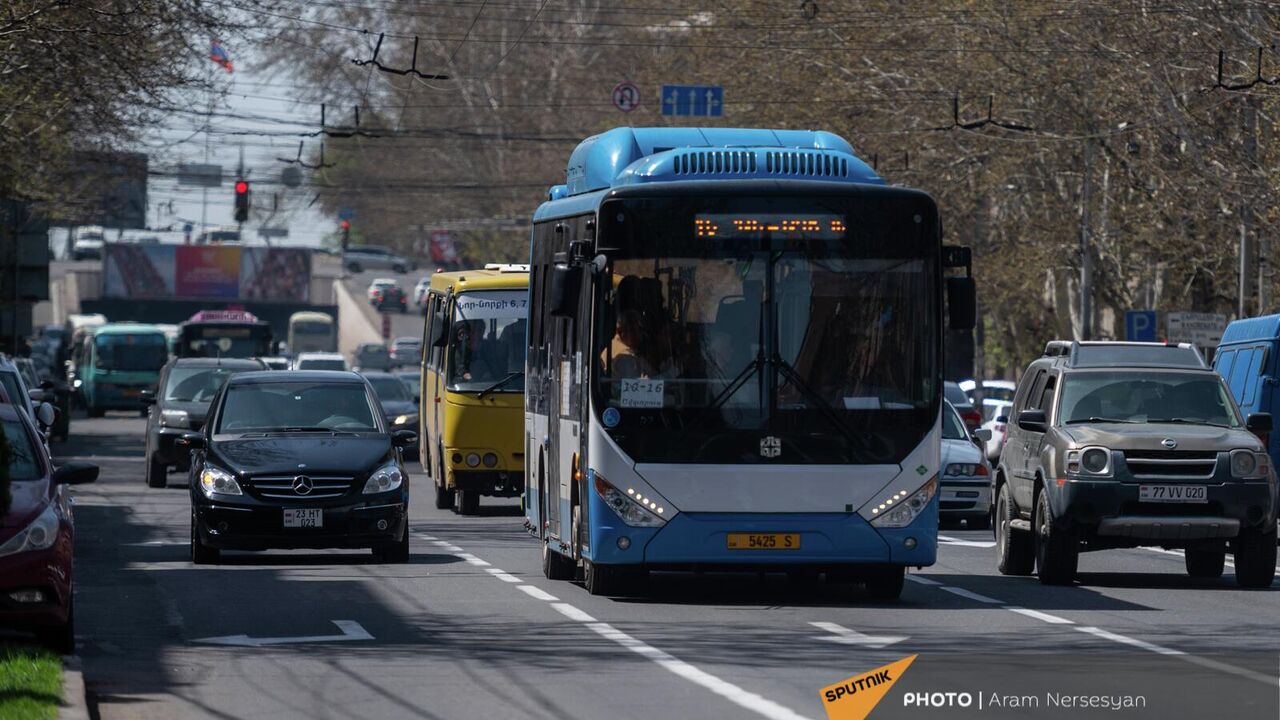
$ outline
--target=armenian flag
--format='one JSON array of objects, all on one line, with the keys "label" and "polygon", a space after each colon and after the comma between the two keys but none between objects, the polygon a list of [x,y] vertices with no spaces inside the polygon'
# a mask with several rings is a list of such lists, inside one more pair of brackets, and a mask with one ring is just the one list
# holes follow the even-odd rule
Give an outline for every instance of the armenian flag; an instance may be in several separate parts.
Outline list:
[{"label": "armenian flag", "polygon": [[210,59],[222,67],[228,72],[233,72],[233,65],[228,53],[222,45],[220,41],[214,40],[211,46]]}]

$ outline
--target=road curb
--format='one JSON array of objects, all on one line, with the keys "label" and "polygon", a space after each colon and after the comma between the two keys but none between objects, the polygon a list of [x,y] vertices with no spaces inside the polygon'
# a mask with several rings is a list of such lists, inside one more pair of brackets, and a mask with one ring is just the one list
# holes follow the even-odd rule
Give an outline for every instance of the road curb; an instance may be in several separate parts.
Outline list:
[{"label": "road curb", "polygon": [[91,720],[87,705],[86,690],[83,675],[81,657],[74,655],[63,657],[63,671],[62,702],[59,708],[58,716],[59,720]]}]

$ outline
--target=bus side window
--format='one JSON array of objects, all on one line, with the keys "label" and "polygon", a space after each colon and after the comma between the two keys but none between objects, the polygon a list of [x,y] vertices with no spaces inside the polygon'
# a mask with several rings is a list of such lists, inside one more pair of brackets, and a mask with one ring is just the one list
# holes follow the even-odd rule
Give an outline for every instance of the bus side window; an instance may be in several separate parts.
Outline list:
[{"label": "bus side window", "polygon": [[1253,349],[1245,380],[1243,399],[1239,405],[1252,407],[1256,401],[1256,394],[1259,378],[1262,373],[1265,353],[1265,348],[1259,347]]},{"label": "bus side window", "polygon": [[[432,294],[428,303],[427,312],[428,321],[430,329],[428,336],[426,345],[429,349],[428,366],[434,370],[439,371],[443,354],[443,348],[429,343],[430,335],[434,334],[436,317],[440,309],[440,296]],[[446,317],[443,321],[447,325],[448,321]]]},{"label": "bus side window", "polygon": [[1235,361],[1233,365],[1229,379],[1229,385],[1236,402],[1242,406],[1245,402],[1245,393],[1247,374],[1255,349],[1242,349],[1237,352]]}]

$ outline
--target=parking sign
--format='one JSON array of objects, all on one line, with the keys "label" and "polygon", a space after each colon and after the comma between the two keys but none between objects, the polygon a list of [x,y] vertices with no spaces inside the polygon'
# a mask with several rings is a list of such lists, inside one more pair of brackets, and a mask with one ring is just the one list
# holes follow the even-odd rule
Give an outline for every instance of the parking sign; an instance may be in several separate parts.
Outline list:
[{"label": "parking sign", "polygon": [[1157,340],[1156,332],[1157,322],[1155,310],[1130,310],[1125,313],[1126,340],[1137,342],[1153,342]]}]

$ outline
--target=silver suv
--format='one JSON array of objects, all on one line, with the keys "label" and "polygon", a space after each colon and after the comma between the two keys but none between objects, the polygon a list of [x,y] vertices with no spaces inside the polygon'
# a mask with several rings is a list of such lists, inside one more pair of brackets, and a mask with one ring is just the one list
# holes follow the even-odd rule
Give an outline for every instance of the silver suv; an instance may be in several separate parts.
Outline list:
[{"label": "silver suv", "polygon": [[359,274],[365,270],[376,269],[388,269],[401,274],[407,273],[416,268],[416,264],[411,260],[396,254],[387,248],[378,246],[349,246],[344,253],[343,261],[348,271]]}]

